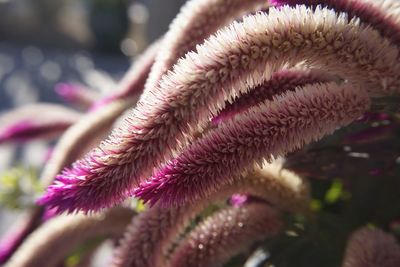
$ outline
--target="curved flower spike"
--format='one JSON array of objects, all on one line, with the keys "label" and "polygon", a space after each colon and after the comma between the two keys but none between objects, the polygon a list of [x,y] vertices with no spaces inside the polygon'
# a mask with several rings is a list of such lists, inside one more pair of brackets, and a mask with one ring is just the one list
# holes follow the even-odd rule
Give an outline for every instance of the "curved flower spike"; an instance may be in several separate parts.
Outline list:
[{"label": "curved flower spike", "polygon": [[102,139],[106,137],[115,121],[125,110],[131,106],[133,102],[128,99],[126,100],[116,100],[107,104],[100,109],[86,114],[76,123],[65,132],[56,145],[48,162],[45,166],[40,178],[43,185],[47,186],[52,183],[57,174],[64,168],[71,165],[75,160],[83,156],[94,147],[100,143]]},{"label": "curved flower spike", "polygon": [[41,212],[37,209],[35,209],[29,213],[12,228],[0,241],[0,265],[5,263],[13,254],[18,248],[26,237],[38,226],[41,216]]},{"label": "curved flower spike", "polygon": [[123,200],[132,193],[132,189],[149,174],[156,165],[170,157],[172,151],[177,148],[197,125],[205,124],[210,115],[216,115],[217,111],[226,100],[267,80],[273,72],[287,65],[291,66],[306,60],[309,65],[323,68],[348,80],[362,84],[372,92],[389,93],[399,89],[400,64],[397,60],[398,50],[369,28],[359,27],[355,21],[349,23],[343,15],[338,17],[333,11],[316,9],[314,12],[304,7],[293,9],[284,7],[279,10],[269,9],[269,15],[259,14],[244,18],[243,23],[236,23],[216,35],[197,48],[198,53],[190,53],[174,67],[174,71],[165,76],[152,93],[154,97],[144,98],[126,120],[125,125],[112,133],[110,137],[83,159],[75,163],[72,169],[66,170],[58,176],[56,182],[41,199],[41,203],[55,207],[60,211],[97,210],[114,205]]},{"label": "curved flower spike", "polygon": [[100,141],[106,137],[115,121],[125,110],[134,105],[143,89],[152,64],[153,64],[157,49],[159,48],[159,40],[150,45],[147,49],[136,61],[121,81],[118,90],[111,95],[100,100],[93,105],[90,112],[84,116],[64,134],[55,147],[49,162],[45,167],[41,176],[41,180],[45,186],[49,185],[63,168],[70,166],[74,161],[83,156],[94,147],[100,143]]},{"label": "curved flower spike", "polygon": [[81,114],[71,109],[63,107],[64,106],[53,104],[34,104],[21,107],[4,114],[0,118],[0,123],[1,127],[0,132],[0,144],[8,142],[19,142],[28,141],[33,139],[46,138],[53,138],[58,136],[81,117]]},{"label": "curved flower spike", "polygon": [[271,164],[265,161],[259,166],[255,166],[253,171],[241,175],[241,177],[234,180],[233,184],[225,186],[217,191],[222,191],[213,193],[222,196],[231,191],[231,194],[238,193],[253,196],[266,201],[274,207],[281,210],[292,212],[307,212],[309,207],[310,197],[310,190],[308,182],[305,179],[286,169],[283,169],[281,164],[275,162]]},{"label": "curved flower spike", "polygon": [[231,22],[236,18],[260,10],[269,6],[268,0],[190,0],[182,8],[180,12],[170,25],[170,28],[162,42],[162,46],[150,73],[148,81],[146,82],[145,93],[150,92],[158,83],[163,75],[167,73],[175,63],[189,51],[195,50],[196,45],[203,43],[203,41],[220,28]]},{"label": "curved flower spike", "polygon": [[313,69],[301,69],[285,70],[279,71],[273,74],[270,80],[267,81],[248,92],[240,96],[232,102],[226,104],[224,108],[219,112],[217,116],[212,119],[212,124],[215,126],[223,121],[233,117],[235,115],[261,103],[267,100],[273,100],[274,96],[281,94],[287,91],[294,91],[297,87],[311,84],[328,82],[336,80],[334,76],[325,73],[319,70]]},{"label": "curved flower spike", "polygon": [[272,102],[266,102],[250,109],[212,131],[191,145],[178,156],[161,169],[148,181],[141,184],[134,194],[146,202],[149,201],[153,204],[160,200],[164,205],[178,205],[188,201],[192,202],[199,198],[206,197],[210,191],[217,190],[223,185],[229,183],[242,172],[250,168],[254,162],[259,162],[265,157],[270,160],[275,157],[282,156],[324,136],[331,133],[338,127],[346,126],[359,117],[369,108],[369,97],[358,88],[354,89],[350,85],[338,86],[332,83],[313,86],[310,85],[296,91],[278,97]]},{"label": "curved flower spike", "polygon": [[210,195],[194,203],[176,208],[166,209],[156,206],[140,214],[136,217],[128,228],[119,248],[117,248],[113,261],[113,267],[161,267],[166,265],[166,256],[177,239],[182,234],[189,224],[191,220],[201,212],[206,207],[212,203],[226,200],[232,195],[236,193],[241,193],[250,195],[266,201],[278,209],[286,211],[299,212],[303,212],[307,210],[309,204],[310,196],[308,183],[300,177],[289,171],[282,169],[280,164],[275,163],[273,164],[264,163],[261,167],[255,167],[255,170],[242,177],[242,179],[235,179],[232,184],[226,185]]},{"label": "curved flower spike", "polygon": [[66,83],[59,83],[55,85],[55,92],[65,101],[84,109],[88,108],[100,97],[98,92],[88,89],[76,84]]},{"label": "curved flower spike", "polygon": [[98,214],[94,216],[86,216],[81,214],[77,215],[61,216],[53,219],[47,222],[30,235],[4,267],[55,267],[76,247],[89,241],[99,237],[103,237],[116,236],[122,234],[134,214],[131,210],[124,208],[115,208],[103,214]]},{"label": "curved flower spike", "polygon": [[358,230],[352,234],[348,242],[342,267],[396,267],[400,266],[400,246],[394,237],[378,229],[370,229],[365,227]]},{"label": "curved flower spike", "polygon": [[254,243],[276,235],[280,232],[282,225],[279,214],[266,204],[256,203],[242,205],[238,207],[229,207],[217,212],[193,229],[177,248],[171,259],[170,267],[216,267],[221,266],[232,257],[247,249]]},{"label": "curved flower spike", "polygon": [[[271,4],[276,6],[285,5],[295,6],[296,5],[304,5],[314,7],[319,5],[331,8],[338,12],[344,12],[349,14],[350,18],[356,17],[361,19],[362,22],[370,25],[378,30],[382,35],[391,40],[396,44],[400,46],[400,26],[383,8],[376,4],[363,0],[272,0]],[[373,2],[379,2],[378,0]]]}]

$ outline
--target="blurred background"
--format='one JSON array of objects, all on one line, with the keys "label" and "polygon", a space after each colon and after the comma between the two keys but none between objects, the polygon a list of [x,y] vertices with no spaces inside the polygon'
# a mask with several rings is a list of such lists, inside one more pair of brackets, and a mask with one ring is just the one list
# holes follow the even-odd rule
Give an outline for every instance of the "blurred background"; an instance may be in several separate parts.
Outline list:
[{"label": "blurred background", "polygon": [[[54,90],[55,85],[61,82],[79,84],[102,92],[115,89],[115,84],[127,70],[134,59],[148,44],[163,34],[185,0],[179,0],[34,0],[0,0],[0,113],[13,108],[35,102],[43,102],[64,103]],[[49,143],[38,141],[22,145],[0,145],[0,169],[2,180],[0,187],[9,186],[15,188],[13,183],[24,183],[16,187],[28,192],[19,192],[19,196],[33,196],[35,176],[43,161],[42,156],[48,148]],[[11,207],[4,213],[4,207],[0,207],[0,236],[3,236],[6,229],[19,215],[19,209],[14,209],[22,203],[14,203],[16,207]],[[32,203],[32,199],[19,199],[18,202]],[[10,165],[23,167],[8,171]],[[25,177],[22,179],[15,179],[12,177]],[[2,187],[2,192],[7,191]]]},{"label": "blurred background", "polygon": [[117,0],[61,0],[57,1],[49,0],[0,0],[0,111],[7,109],[26,102],[34,102],[38,100],[49,101],[57,101],[53,90],[54,84],[60,81],[72,81],[84,83],[97,89],[106,89],[106,79],[117,80],[129,66],[131,58],[141,52],[147,45],[166,31],[170,22],[178,11],[184,0],[143,0],[139,1]]}]

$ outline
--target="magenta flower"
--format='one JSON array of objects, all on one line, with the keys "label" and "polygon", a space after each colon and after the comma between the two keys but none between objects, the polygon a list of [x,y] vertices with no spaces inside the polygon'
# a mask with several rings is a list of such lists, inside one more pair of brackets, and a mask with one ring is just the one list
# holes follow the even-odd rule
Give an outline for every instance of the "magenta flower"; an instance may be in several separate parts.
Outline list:
[{"label": "magenta flower", "polygon": [[225,120],[250,108],[268,100],[273,100],[274,96],[282,94],[287,91],[293,91],[298,87],[304,86],[308,84],[311,84],[327,82],[335,80],[335,77],[322,72],[318,70],[296,69],[294,70],[284,70],[277,72],[272,75],[271,79],[260,85],[248,92],[240,96],[231,103],[226,103],[225,107],[219,112],[217,116],[212,119],[212,124],[216,125]]},{"label": "magenta flower", "polygon": [[99,95],[96,91],[85,88],[80,85],[68,83],[59,83],[55,85],[55,92],[64,100],[79,107],[86,109],[92,105],[99,97]]},{"label": "magenta flower", "polygon": [[113,267],[161,267],[166,265],[167,256],[195,217],[208,206],[213,203],[224,202],[234,194],[238,193],[257,198],[269,203],[279,210],[294,212],[302,212],[306,210],[309,204],[310,197],[308,183],[298,176],[286,170],[283,170],[279,164],[265,164],[261,167],[256,167],[254,171],[249,173],[241,179],[236,179],[233,184],[226,185],[219,190],[196,202],[176,208],[166,209],[160,206],[156,206],[149,209],[138,215],[133,221],[127,230],[113,258]]},{"label": "magenta flower", "polygon": [[56,176],[63,168],[68,167],[76,160],[84,155],[94,147],[100,143],[102,139],[106,137],[115,121],[115,119],[123,113],[131,104],[130,99],[114,101],[95,112],[90,112],[86,114],[76,123],[64,133],[53,150],[52,156],[45,166],[40,178],[43,184],[46,186],[50,185],[54,180]]},{"label": "magenta flower", "polygon": [[0,144],[11,142],[23,142],[35,139],[46,139],[56,137],[66,130],[70,126],[78,120],[81,115],[77,112],[59,105],[51,104],[35,104],[25,106],[4,114],[0,118],[0,124],[2,128],[0,131]]},{"label": "magenta flower", "polygon": [[275,157],[282,156],[324,136],[331,133],[338,127],[347,125],[363,114],[369,107],[369,98],[360,91],[347,86],[340,87],[332,83],[323,85],[307,86],[302,89],[277,98],[271,102],[266,102],[249,110],[229,121],[191,145],[178,156],[157,172],[149,181],[142,183],[134,194],[140,198],[153,204],[160,200],[164,205],[173,205],[180,204],[207,196],[208,192],[216,190],[225,184],[229,183],[242,172],[251,168],[254,162],[260,162],[264,158],[271,159]]},{"label": "magenta flower", "polygon": [[55,147],[51,159],[42,172],[41,179],[46,187],[52,183],[55,178],[64,168],[69,167],[76,160],[83,156],[93,148],[97,146],[107,135],[118,117],[127,109],[136,103],[138,97],[144,88],[144,84],[147,78],[157,50],[159,46],[159,42],[155,42],[139,57],[119,84],[118,90],[111,95],[103,98],[93,104],[89,113],[84,116],[65,133]]},{"label": "magenta flower", "polygon": [[[65,170],[42,198],[41,203],[55,207],[60,211],[97,210],[114,205],[129,196],[136,185],[150,174],[153,168],[166,159],[170,158],[172,152],[187,141],[190,132],[206,122],[226,100],[267,80],[273,72],[286,64],[292,65],[306,60],[309,65],[321,67],[351,81],[362,84],[367,88],[379,94],[394,93],[399,87],[400,65],[395,58],[399,51],[383,39],[373,30],[358,26],[355,21],[348,23],[344,16],[337,17],[333,11],[317,9],[314,13],[305,8],[290,9],[283,8],[279,11],[271,9],[268,15],[262,14],[250,16],[219,33],[197,48],[197,53],[189,53],[175,65],[173,72],[168,73],[151,93],[151,97],[143,97],[138,106],[127,119],[124,126],[115,130],[107,140],[81,160],[75,163],[72,169]],[[310,28],[323,29],[314,36],[309,33]]]}]

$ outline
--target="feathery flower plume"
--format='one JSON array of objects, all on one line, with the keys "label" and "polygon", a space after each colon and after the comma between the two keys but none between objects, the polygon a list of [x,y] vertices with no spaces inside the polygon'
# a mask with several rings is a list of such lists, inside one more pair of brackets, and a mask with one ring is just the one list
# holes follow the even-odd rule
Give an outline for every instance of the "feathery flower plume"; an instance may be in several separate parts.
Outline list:
[{"label": "feathery flower plume", "polygon": [[229,190],[233,193],[239,193],[256,197],[264,200],[276,208],[282,210],[292,212],[304,212],[308,211],[310,196],[310,189],[307,180],[286,169],[282,168],[282,164],[277,162],[269,163],[265,161],[259,166],[255,166],[254,170],[240,177],[235,179],[232,185],[224,186],[221,191],[222,193],[217,192],[213,193],[219,195],[226,195]]},{"label": "feathery flower plume", "polygon": [[98,92],[89,89],[76,84],[66,83],[59,83],[55,85],[55,91],[61,98],[67,102],[77,106],[81,108],[87,109],[100,97]]},{"label": "feathery flower plume", "polygon": [[279,71],[273,74],[270,80],[267,81],[246,93],[240,96],[232,102],[226,104],[223,110],[220,111],[217,116],[212,119],[212,124],[216,125],[225,120],[235,115],[261,103],[267,100],[272,100],[275,95],[281,94],[287,91],[294,91],[296,87],[303,86],[310,84],[320,83],[332,81],[336,78],[331,75],[327,74],[319,70],[300,68],[302,69],[285,70]]},{"label": "feathery flower plume", "polygon": [[54,149],[50,162],[46,165],[41,178],[46,187],[53,181],[57,174],[61,172],[63,168],[67,167],[76,160],[84,155],[94,147],[99,144],[101,140],[105,138],[109,132],[113,124],[124,111],[136,103],[139,94],[143,91],[144,85],[149,73],[155,57],[160,41],[154,41],[135,62],[121,81],[118,90],[111,95],[101,99],[92,106],[91,112],[87,114],[67,131],[62,137]]},{"label": "feathery flower plume", "polygon": [[293,6],[298,5],[304,5],[314,7],[319,5],[331,8],[338,12],[344,12],[348,14],[350,18],[356,17],[361,19],[362,22],[370,25],[378,30],[382,35],[391,40],[396,44],[400,45],[400,25],[395,22],[384,10],[375,4],[364,0],[272,0],[271,4],[276,6],[287,5]]},{"label": "feathery flower plume", "polygon": [[60,216],[49,221],[39,227],[36,231],[32,233],[11,258],[5,267],[56,267],[75,247],[100,236],[107,237],[120,235],[125,229],[134,214],[131,210],[124,208],[115,208],[103,214],[99,214],[92,216],[86,216],[81,214],[66,216]]},{"label": "feathery flower plume", "polygon": [[306,60],[309,66],[321,67],[347,80],[363,84],[367,90],[380,93],[391,93],[399,88],[400,65],[397,59],[398,50],[375,31],[367,27],[359,26],[356,21],[348,22],[344,14],[337,17],[335,12],[325,9],[317,9],[313,11],[304,7],[290,8],[284,7],[279,10],[270,9],[268,14],[259,14],[244,18],[243,23],[236,23],[216,35],[197,48],[197,53],[189,53],[175,65],[174,71],[165,76],[152,93],[153,97],[145,98],[138,103],[137,107],[127,119],[124,126],[114,131],[110,137],[83,159],[75,163],[72,169],[66,170],[60,175],[40,201],[44,204],[57,207],[59,211],[97,210],[114,205],[123,200],[132,193],[132,189],[151,172],[153,168],[170,155],[188,135],[195,126],[206,122],[210,115],[216,115],[218,108],[228,99],[267,80],[273,72],[287,65],[291,66]]},{"label": "feathery flower plume", "polygon": [[234,180],[233,184],[226,185],[216,192],[194,203],[179,207],[170,209],[165,209],[159,206],[156,206],[136,216],[126,232],[120,246],[116,251],[113,262],[113,267],[131,267],[135,266],[148,267],[161,267],[166,265],[166,256],[169,252],[171,247],[188,226],[191,220],[201,212],[206,207],[212,203],[226,200],[235,193],[242,193],[262,199],[271,204],[276,208],[287,211],[302,212],[306,210],[309,203],[310,195],[308,183],[300,177],[289,171],[282,169],[280,164],[275,163],[273,164],[264,163],[261,167],[255,167],[255,170],[240,179]]},{"label": "feathery flower plume", "polygon": [[13,254],[18,248],[27,236],[36,228],[40,221],[41,215],[40,211],[37,209],[35,209],[29,213],[12,228],[0,241],[0,264],[4,264]]},{"label": "feathery flower plume", "polygon": [[[56,176],[63,168],[68,166],[74,161],[86,153],[100,142],[108,133],[115,120],[128,108],[134,104],[138,95],[142,92],[146,78],[154,61],[156,50],[158,46],[158,42],[154,42],[137,60],[130,70],[121,81],[119,89],[109,98],[105,98],[95,103],[92,112],[85,115],[64,134],[57,144],[48,163],[46,165],[41,176],[41,181],[44,186],[50,185]],[[46,216],[44,208],[37,205],[34,209],[38,214]],[[30,218],[35,222],[35,226],[30,231],[34,230],[41,220],[38,216]]]},{"label": "feathery flower plume", "polygon": [[102,139],[106,137],[115,121],[125,110],[131,106],[132,102],[128,99],[126,100],[116,100],[93,112],[90,112],[86,114],[76,123],[69,128],[60,139],[53,151],[52,156],[45,166],[41,176],[41,181],[43,185],[47,186],[52,183],[57,174],[65,167],[69,166],[77,159],[83,156],[94,147],[100,143]]},{"label": "feathery flower plume", "polygon": [[249,0],[245,1],[239,0],[191,0],[186,3],[171,24],[170,28],[162,42],[162,46],[150,73],[148,81],[146,82],[145,93],[150,92],[158,83],[163,75],[167,73],[175,63],[189,51],[195,50],[196,45],[203,43],[203,41],[220,28],[226,25],[236,18],[241,17],[246,14],[260,10],[269,6],[268,0]]},{"label": "feathery flower plume", "polygon": [[[162,267],[156,263],[156,257],[162,257],[162,254],[155,254],[162,252],[161,248],[166,239],[169,241],[172,236],[176,237],[174,230],[174,226],[178,225],[180,226],[191,219],[193,214],[184,213],[181,209],[159,209],[155,207],[138,214],[133,220],[126,230],[123,238],[120,242],[120,245],[114,253],[112,267]],[[186,217],[188,215],[190,219]]]},{"label": "feathery flower plume", "polygon": [[191,145],[178,156],[157,172],[150,180],[145,182],[136,190],[135,195],[153,204],[160,200],[164,205],[175,205],[205,197],[212,191],[230,182],[242,172],[251,168],[254,162],[260,162],[264,157],[270,160],[274,157],[282,156],[324,136],[333,132],[337,127],[346,126],[363,114],[369,107],[369,97],[362,90],[349,85],[339,86],[333,83],[317,85],[309,85],[294,92],[290,92],[283,96],[279,96],[272,102],[268,101],[250,109],[212,131]]},{"label": "feathery flower plume", "polygon": [[52,138],[57,136],[67,129],[71,125],[77,121],[81,116],[81,114],[71,109],[63,107],[64,106],[53,104],[31,104],[16,109],[4,114],[0,118],[0,124],[2,129],[0,131],[0,144],[8,142],[19,142],[28,141],[33,139],[46,138]]},{"label": "feathery flower plume", "polygon": [[272,208],[265,204],[257,203],[252,203],[237,207],[229,207],[215,213],[201,223],[193,230],[188,235],[177,248],[171,259],[170,267],[214,267],[221,266],[232,257],[247,249],[256,242],[278,234],[282,228],[282,224],[278,214]]},{"label": "feathery flower plume", "polygon": [[394,237],[378,229],[371,229],[364,227],[354,232],[351,236],[348,242],[342,267],[396,267],[400,266],[400,246]]}]

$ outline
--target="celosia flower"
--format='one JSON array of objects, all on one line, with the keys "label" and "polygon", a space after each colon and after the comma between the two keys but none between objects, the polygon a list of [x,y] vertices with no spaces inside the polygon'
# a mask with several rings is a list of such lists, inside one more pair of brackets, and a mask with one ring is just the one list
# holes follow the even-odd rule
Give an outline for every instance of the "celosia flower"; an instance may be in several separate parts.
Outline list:
[{"label": "celosia flower", "polygon": [[221,266],[232,257],[243,251],[256,242],[278,234],[282,227],[282,224],[278,214],[272,208],[265,204],[253,203],[237,207],[229,207],[217,212],[212,215],[190,232],[178,247],[172,256],[171,260],[170,267],[214,267]]},{"label": "celosia flower", "polygon": [[166,256],[175,242],[188,226],[191,220],[201,212],[206,207],[215,202],[224,201],[229,198],[232,194],[241,193],[264,200],[278,209],[296,212],[303,212],[309,204],[310,197],[308,184],[300,177],[289,171],[282,169],[280,164],[275,163],[271,164],[264,163],[261,167],[256,167],[255,170],[249,173],[240,179],[236,179],[232,184],[226,185],[210,195],[196,202],[177,208],[167,209],[157,206],[145,211],[137,216],[129,227],[120,246],[116,251],[113,262],[113,267],[131,267],[135,266],[146,267],[163,267],[166,263]]},{"label": "celosia flower", "polygon": [[344,15],[337,17],[336,13],[325,9],[313,11],[303,7],[292,9],[284,7],[278,11],[271,9],[268,14],[259,14],[244,18],[243,23],[237,23],[214,36],[197,49],[197,53],[190,53],[175,65],[174,71],[165,76],[157,87],[151,93],[153,97],[143,98],[121,128],[115,130],[108,139],[81,160],[75,163],[72,169],[65,170],[42,198],[41,203],[56,207],[61,211],[96,210],[111,206],[121,201],[131,194],[133,188],[150,173],[163,160],[170,157],[172,151],[177,148],[195,127],[206,122],[226,100],[267,80],[272,73],[286,65],[293,65],[306,60],[309,65],[323,68],[348,80],[362,84],[368,90],[383,94],[393,92],[399,88],[400,65],[397,59],[398,50],[369,28],[358,26],[356,21],[348,22]]},{"label": "celosia flower", "polygon": [[[345,12],[351,18],[355,17],[360,18],[362,22],[371,26],[380,31],[382,35],[391,40],[396,44],[400,44],[400,25],[378,4],[362,0],[272,0],[271,4],[276,6],[287,5],[293,6],[298,5],[304,5],[314,7],[319,5],[331,8],[338,12]],[[378,0],[373,2],[379,2]]]},{"label": "celosia flower", "polygon": [[212,190],[217,190],[221,185],[229,183],[243,171],[250,168],[254,161],[260,161],[265,157],[269,159],[275,157],[282,156],[324,136],[331,133],[338,127],[347,125],[363,114],[369,108],[369,100],[367,95],[357,88],[355,89],[348,85],[341,87],[332,83],[323,85],[307,86],[294,92],[289,93],[285,96],[277,97],[275,101],[268,101],[239,115],[203,137],[189,147],[155,174],[149,181],[143,183],[135,194],[144,200],[149,201],[153,204],[159,200],[166,205],[174,205],[204,197]]},{"label": "celosia flower", "polygon": [[261,166],[255,166],[254,170],[240,177],[235,179],[232,185],[226,186],[221,189],[221,193],[216,192],[215,194],[220,195],[218,194],[226,195],[228,190],[232,192],[250,195],[266,201],[278,209],[293,212],[305,212],[308,210],[310,198],[310,190],[308,182],[289,170],[282,168],[282,164],[275,162],[271,164],[263,162]]},{"label": "celosia flower", "polygon": [[188,212],[184,213],[179,209],[160,210],[160,209],[155,208],[143,212],[136,216],[126,230],[123,238],[120,242],[119,246],[115,252],[112,265],[114,267],[154,267],[159,266],[156,262],[156,257],[162,257],[161,248],[166,241],[169,241],[170,238],[175,237],[177,232],[173,231],[177,225],[181,226],[186,224],[188,220],[187,216],[193,216],[193,214]]},{"label": "celosia flower", "polygon": [[30,235],[4,267],[55,267],[76,247],[99,237],[115,237],[122,233],[134,214],[131,210],[123,208],[115,208],[103,214],[98,214],[94,216],[86,216],[81,214],[66,216],[60,216],[49,221],[42,225],[34,232]]},{"label": "celosia flower", "polygon": [[55,85],[55,91],[62,99],[79,107],[84,109],[88,108],[99,98],[99,94],[96,91],[88,89],[76,84],[66,83],[59,83]]},{"label": "celosia flower", "polygon": [[319,70],[302,69],[284,70],[277,72],[272,75],[271,79],[267,81],[248,92],[240,96],[232,102],[226,104],[224,108],[219,112],[217,116],[212,119],[212,123],[216,125],[225,120],[239,113],[263,102],[267,100],[273,100],[274,96],[281,94],[287,91],[294,91],[297,87],[312,84],[332,81],[336,78]]},{"label": "celosia flower", "polygon": [[7,233],[5,237],[0,240],[0,264],[4,264],[13,254],[18,248],[28,235],[36,228],[40,221],[41,215],[40,211],[38,209],[34,209],[34,210],[25,216]]},{"label": "celosia flower", "polygon": [[342,267],[396,267],[400,266],[400,246],[394,237],[378,229],[363,228],[353,233],[348,242]]},{"label": "celosia flower", "polygon": [[244,1],[240,0],[193,0],[187,2],[183,7],[171,24],[170,28],[162,42],[161,49],[157,56],[156,61],[150,73],[148,81],[146,82],[145,93],[150,92],[158,83],[163,75],[167,73],[175,63],[189,51],[195,50],[196,45],[203,43],[203,41],[220,28],[231,22],[234,19],[249,13],[260,10],[269,6],[268,0],[248,0]]},{"label": "celosia flower", "polygon": [[3,114],[0,118],[0,124],[2,129],[0,131],[0,144],[8,142],[21,142],[41,138],[52,138],[57,136],[63,132],[81,117],[80,113],[68,108],[59,105],[51,104],[33,104],[18,108],[10,112]]},{"label": "celosia flower", "polygon": [[46,166],[42,174],[41,179],[47,187],[64,167],[68,167],[76,160],[86,154],[91,149],[99,144],[101,140],[105,138],[109,132],[117,118],[127,109],[136,103],[138,96],[143,91],[145,82],[147,78],[155,58],[156,52],[159,47],[159,41],[156,41],[146,49],[146,50],[136,61],[121,81],[117,90],[110,95],[105,97],[94,103],[91,108],[91,112],[87,114],[67,131],[62,137],[54,149],[52,158]]},{"label": "celosia flower", "polygon": [[76,123],[69,128],[60,139],[55,147],[51,158],[45,166],[40,178],[43,185],[47,186],[52,183],[57,174],[64,168],[69,166],[77,159],[83,156],[94,147],[99,144],[102,139],[106,137],[115,121],[125,110],[131,106],[132,102],[128,99],[126,100],[116,100],[93,112],[90,112],[86,114]]}]

